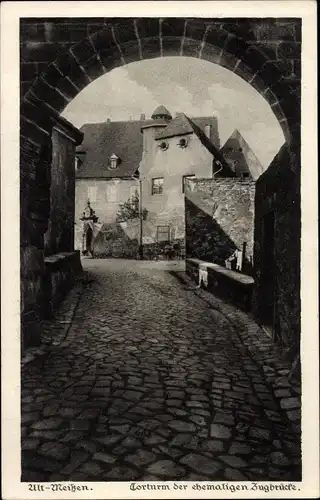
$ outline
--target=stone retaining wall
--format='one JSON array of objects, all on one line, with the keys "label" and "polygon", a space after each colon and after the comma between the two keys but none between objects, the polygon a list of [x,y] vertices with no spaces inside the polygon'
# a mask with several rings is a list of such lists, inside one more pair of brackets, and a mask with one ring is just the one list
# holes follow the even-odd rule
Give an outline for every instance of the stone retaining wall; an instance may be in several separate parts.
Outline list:
[{"label": "stone retaining wall", "polygon": [[187,275],[204,288],[220,298],[238,307],[244,311],[249,311],[251,308],[252,293],[254,282],[253,278],[249,276],[229,270],[218,265],[196,259],[186,259],[186,271]]},{"label": "stone retaining wall", "polygon": [[186,190],[185,200],[186,222],[186,258],[195,258],[223,265],[226,259],[232,255],[236,249],[241,251],[245,250],[243,257],[243,264],[242,273],[253,274],[253,250],[255,181],[233,178],[220,178],[218,179],[200,179],[189,181]]}]

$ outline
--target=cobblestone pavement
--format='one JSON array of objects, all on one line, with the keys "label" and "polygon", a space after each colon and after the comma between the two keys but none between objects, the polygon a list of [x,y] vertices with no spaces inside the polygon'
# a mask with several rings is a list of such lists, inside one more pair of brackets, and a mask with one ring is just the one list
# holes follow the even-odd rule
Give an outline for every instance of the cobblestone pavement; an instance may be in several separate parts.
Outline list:
[{"label": "cobblestone pavement", "polygon": [[[22,366],[22,481],[112,481],[149,480],[300,480],[300,435],[275,397],[260,366],[253,360],[247,347],[239,338],[235,326],[224,313],[213,308],[158,263],[148,264],[130,261],[85,260],[89,278],[66,337],[54,340],[47,350]],[[287,409],[293,412],[300,406],[299,395],[293,396],[284,383],[281,396]]]}]

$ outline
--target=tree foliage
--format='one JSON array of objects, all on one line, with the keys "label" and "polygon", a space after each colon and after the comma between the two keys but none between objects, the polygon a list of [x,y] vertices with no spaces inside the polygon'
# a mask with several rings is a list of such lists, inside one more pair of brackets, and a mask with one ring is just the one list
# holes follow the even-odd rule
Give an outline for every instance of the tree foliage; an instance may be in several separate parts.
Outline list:
[{"label": "tree foliage", "polygon": [[[140,213],[139,210],[139,195],[137,189],[135,194],[130,197],[126,202],[119,204],[119,209],[117,215],[117,222],[126,222],[126,221],[139,218]],[[145,221],[147,214],[147,210],[143,208],[142,216]]]}]

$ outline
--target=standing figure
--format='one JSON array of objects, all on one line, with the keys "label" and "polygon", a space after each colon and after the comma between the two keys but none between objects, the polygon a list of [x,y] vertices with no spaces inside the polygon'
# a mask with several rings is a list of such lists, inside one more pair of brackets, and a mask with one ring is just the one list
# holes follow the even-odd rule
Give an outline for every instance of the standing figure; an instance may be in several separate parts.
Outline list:
[{"label": "standing figure", "polygon": [[232,269],[232,262],[236,261],[235,262],[235,267],[237,271],[241,271],[242,270],[243,256],[243,252],[237,249],[236,249],[232,255],[225,260],[225,265],[227,269]]}]

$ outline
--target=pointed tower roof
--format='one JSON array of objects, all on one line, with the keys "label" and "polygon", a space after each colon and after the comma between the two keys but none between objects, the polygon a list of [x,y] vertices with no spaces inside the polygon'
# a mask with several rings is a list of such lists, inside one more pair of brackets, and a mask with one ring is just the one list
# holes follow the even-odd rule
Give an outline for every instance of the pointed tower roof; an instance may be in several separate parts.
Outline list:
[{"label": "pointed tower roof", "polygon": [[153,120],[157,120],[158,118],[162,118],[168,121],[172,120],[172,116],[170,112],[171,111],[168,111],[166,107],[161,105],[156,108],[152,114],[151,117]]},{"label": "pointed tower roof", "polygon": [[161,105],[156,108],[156,109],[152,114],[151,118],[155,120],[159,118],[163,118],[169,120],[167,121],[172,120],[172,116],[171,114],[165,106]]},{"label": "pointed tower roof", "polygon": [[263,166],[252,150],[239,131],[236,128],[220,150],[225,159],[231,163],[235,161],[236,163],[236,170],[240,175],[244,173],[250,173],[254,181],[262,174],[264,170]]}]

